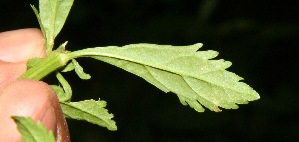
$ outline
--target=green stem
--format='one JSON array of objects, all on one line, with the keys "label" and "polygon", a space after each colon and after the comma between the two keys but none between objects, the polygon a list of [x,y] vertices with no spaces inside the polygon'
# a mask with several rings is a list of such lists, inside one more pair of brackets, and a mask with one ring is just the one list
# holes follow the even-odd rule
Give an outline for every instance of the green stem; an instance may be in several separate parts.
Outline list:
[{"label": "green stem", "polygon": [[26,78],[36,80],[40,80],[44,78],[44,77],[48,75],[52,72],[66,65],[67,63],[70,59],[65,53],[57,51],[52,51],[47,57],[42,59],[32,67],[23,74],[20,78]]}]

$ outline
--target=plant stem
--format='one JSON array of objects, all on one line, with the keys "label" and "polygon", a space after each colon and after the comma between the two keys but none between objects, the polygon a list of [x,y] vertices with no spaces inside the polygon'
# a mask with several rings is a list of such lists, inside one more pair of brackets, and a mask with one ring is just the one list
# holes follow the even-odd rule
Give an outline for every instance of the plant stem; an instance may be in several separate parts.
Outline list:
[{"label": "plant stem", "polygon": [[70,58],[69,59],[67,55],[66,57],[66,53],[61,52],[57,51],[53,51],[45,58],[43,58],[35,64],[36,65],[32,67],[23,74],[20,78],[26,78],[36,80],[40,80],[52,72],[66,65]]}]

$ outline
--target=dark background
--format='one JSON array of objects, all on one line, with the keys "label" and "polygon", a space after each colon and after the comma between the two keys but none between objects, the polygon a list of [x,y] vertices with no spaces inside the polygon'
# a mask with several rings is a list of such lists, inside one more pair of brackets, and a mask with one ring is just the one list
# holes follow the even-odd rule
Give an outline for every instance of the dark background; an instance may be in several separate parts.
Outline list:
[{"label": "dark background", "polygon": [[[154,87],[140,78],[107,64],[89,59],[78,59],[86,71],[92,75],[92,79],[88,81],[82,81],[72,73],[65,75],[74,89],[74,101],[86,99],[101,99],[107,101],[109,112],[113,113],[118,127],[118,131],[109,131],[104,128],[85,122],[73,120],[68,121],[73,142],[89,142],[106,141],[113,142],[122,141],[139,142],[182,141],[186,142],[209,141],[266,141],[270,140],[285,141],[299,141],[299,127],[298,118],[299,111],[298,92],[298,54],[296,50],[299,43],[299,12],[297,12],[299,1],[257,0],[161,0],[100,0],[96,1],[86,0],[76,0],[65,26],[56,41],[57,45],[67,40],[69,41],[69,50],[76,50],[89,47],[115,45],[121,46],[133,43],[149,43],[179,45],[188,45],[200,42],[205,44],[202,50],[215,50],[220,52],[218,59],[222,58],[233,62],[233,66],[228,69],[245,78],[245,82],[254,88],[261,96],[260,100],[251,102],[247,105],[242,105],[236,110],[225,110],[219,114],[208,110],[203,113],[198,113],[189,107],[181,105],[175,94],[170,93],[166,94]],[[38,5],[37,0],[1,0],[0,17],[0,31],[4,31],[22,28],[39,27],[29,4]]]}]

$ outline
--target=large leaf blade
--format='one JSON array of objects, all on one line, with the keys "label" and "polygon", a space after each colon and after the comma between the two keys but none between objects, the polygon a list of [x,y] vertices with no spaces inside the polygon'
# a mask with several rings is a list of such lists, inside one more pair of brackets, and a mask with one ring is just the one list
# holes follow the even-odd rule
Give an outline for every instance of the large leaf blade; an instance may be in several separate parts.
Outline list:
[{"label": "large leaf blade", "polygon": [[200,104],[201,104],[214,111],[220,111],[219,106],[223,108],[232,109],[238,108],[237,104],[245,104],[254,100],[259,99],[258,93],[245,83],[241,82],[242,78],[237,75],[226,70],[231,64],[231,62],[221,60],[210,60],[219,54],[215,51],[197,51],[203,44],[198,44],[187,46],[153,45],[155,44],[133,44],[122,47],[118,47],[112,46],[104,48],[92,48],[74,52],[69,55],[72,57],[91,57],[108,63],[114,65],[141,77],[165,92],[173,92],[177,94],[180,100],[184,105],[188,104],[196,110],[202,112],[204,110]]},{"label": "large leaf blade", "polygon": [[65,22],[70,10],[74,0],[40,0],[39,3],[39,11],[40,11],[39,15],[42,27],[43,27],[47,43],[47,51],[51,51],[54,45],[54,40],[55,38],[61,30]]},{"label": "large leaf blade", "polygon": [[58,35],[62,28],[66,20],[71,8],[73,4],[74,0],[60,0],[59,3],[59,5],[57,9],[56,19],[55,24],[55,28],[54,37],[56,37]]}]

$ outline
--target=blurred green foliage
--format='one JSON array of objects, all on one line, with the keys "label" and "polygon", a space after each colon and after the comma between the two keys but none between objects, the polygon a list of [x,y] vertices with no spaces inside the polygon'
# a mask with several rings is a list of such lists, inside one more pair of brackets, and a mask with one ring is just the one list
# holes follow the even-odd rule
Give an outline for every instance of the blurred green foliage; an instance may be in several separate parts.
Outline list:
[{"label": "blurred green foliage", "polygon": [[[133,75],[109,65],[89,59],[82,59],[78,61],[93,78],[89,81],[82,81],[73,74],[66,75],[74,91],[74,100],[91,99],[96,99],[100,98],[107,101],[109,111],[114,113],[119,130],[115,132],[111,132],[91,124],[77,121],[68,121],[73,142],[86,141],[90,142],[105,141],[113,142],[120,141],[141,142],[180,141],[188,142],[203,141],[264,141],[268,140],[293,141],[299,140],[298,130],[299,125],[297,121],[299,108],[298,97],[298,72],[299,68],[296,49],[299,44],[299,19],[297,11],[299,1],[289,1],[268,0],[260,1],[256,0],[246,1],[227,0],[223,1],[217,0],[142,0],[104,0],[92,1],[88,0],[82,1],[76,0],[65,26],[55,43],[61,43],[68,39],[69,50],[74,50],[98,46],[116,45],[120,46],[133,43],[148,43],[182,45],[188,45],[200,42],[204,43],[203,50],[215,50],[220,52],[219,57],[233,62],[233,66],[229,70],[245,78],[245,82],[252,86],[261,96],[260,100],[242,106],[237,110],[225,110],[220,113],[211,112],[197,113],[191,108],[182,106],[174,94],[165,94],[141,79]],[[29,4],[37,5],[37,0],[19,1],[7,1],[1,0],[0,19],[0,31],[39,26]]]}]

